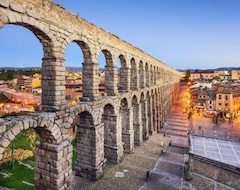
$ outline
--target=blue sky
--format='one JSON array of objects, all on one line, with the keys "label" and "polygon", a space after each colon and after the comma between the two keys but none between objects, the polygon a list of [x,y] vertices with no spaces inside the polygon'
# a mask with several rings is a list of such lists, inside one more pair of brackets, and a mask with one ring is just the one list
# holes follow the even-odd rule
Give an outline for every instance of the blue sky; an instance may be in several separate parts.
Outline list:
[{"label": "blue sky", "polygon": [[[94,24],[100,27],[139,48],[170,66],[177,69],[204,69],[228,66],[240,66],[240,0],[76,0],[51,0],[54,2]],[[7,25],[0,30],[0,66],[41,66],[41,62],[43,54],[41,45],[34,35],[27,29],[17,26]],[[65,66],[79,66],[82,61],[82,55],[81,51],[76,44],[72,43],[68,45],[65,54],[66,61]]]}]

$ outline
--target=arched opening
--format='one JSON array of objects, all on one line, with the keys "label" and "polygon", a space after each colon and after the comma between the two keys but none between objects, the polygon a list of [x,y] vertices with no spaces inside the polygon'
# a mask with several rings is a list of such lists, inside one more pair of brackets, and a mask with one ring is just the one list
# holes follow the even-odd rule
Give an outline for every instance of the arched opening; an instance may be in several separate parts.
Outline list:
[{"label": "arched opening", "polygon": [[1,103],[0,115],[2,115],[14,112],[16,113],[21,112],[32,112],[37,110],[36,107],[41,104],[41,96],[42,92],[41,83],[42,76],[41,75],[41,70],[43,54],[43,48],[38,38],[42,38],[40,31],[38,35],[34,35],[34,33],[30,30],[35,31],[29,26],[22,27],[18,25],[6,24],[0,31],[0,52],[1,66],[7,66],[3,67],[0,73],[0,80],[4,81],[5,85],[3,89],[1,89],[2,92],[9,101],[7,102],[0,102]]},{"label": "arched opening", "polygon": [[[51,186],[55,189],[59,189],[64,184],[55,182],[61,180],[61,177],[51,178],[51,176],[58,176],[63,173],[62,170],[58,170],[59,167],[64,167],[64,171],[70,175],[63,180],[68,184],[71,180],[71,160],[68,160],[68,158],[72,158],[72,153],[71,144],[68,143],[68,141],[62,141],[57,137],[61,137],[59,128],[52,126],[50,130],[45,125],[36,127],[37,124],[32,120],[28,118],[22,118],[23,120],[18,123],[12,123],[12,128],[5,132],[7,134],[11,134],[11,136],[5,137],[1,137],[1,142],[7,141],[12,142],[12,152],[16,153],[13,149],[21,148],[17,154],[21,159],[25,159],[24,155],[33,152],[30,156],[31,157],[34,155],[34,159],[32,158],[27,158],[27,160],[22,160],[14,163],[16,164],[11,171],[11,174],[13,171],[16,175],[15,181],[13,176],[10,177],[8,185],[12,185],[12,188],[21,189],[28,189],[33,187],[39,187],[43,189],[46,189]],[[24,177],[26,188],[23,187],[22,181],[19,176]],[[6,144],[1,144],[0,147],[6,147]],[[43,120],[39,118],[42,124]],[[28,172],[24,167],[28,168]],[[51,125],[49,121],[46,122]],[[34,129],[31,127],[35,127]],[[20,167],[25,166],[22,168]]]},{"label": "arched opening", "polygon": [[157,70],[155,66],[153,66],[153,85],[156,85],[157,77]]},{"label": "arched opening", "polygon": [[145,68],[145,72],[146,82],[146,86],[149,87],[150,83],[150,75],[149,77],[150,74],[149,67],[148,63],[146,63]]},{"label": "arched opening", "polygon": [[82,66],[83,60],[83,55],[81,47],[84,46],[84,42],[71,42],[66,46],[65,53],[65,60],[64,64],[66,72],[66,77],[65,75],[66,80],[65,87],[65,98],[68,106],[74,106],[79,100],[82,96],[82,90],[83,80],[82,82],[83,74],[82,70],[83,64]]},{"label": "arched opening", "polygon": [[127,65],[125,57],[122,55],[121,54],[118,58],[119,61],[120,59],[121,66],[119,76],[120,76],[119,80],[119,84],[118,91],[121,92],[127,92],[129,88],[129,83],[128,79],[129,75],[129,68],[128,70]]},{"label": "arched opening", "polygon": [[153,67],[154,66],[150,65],[149,76],[150,74],[149,78],[150,76],[150,85],[153,85],[154,81],[154,76]]},{"label": "arched opening", "polygon": [[137,71],[138,73],[136,66],[137,68],[135,60],[133,57],[131,60],[131,78],[130,89],[132,90],[136,90],[138,87],[138,80],[137,76],[138,78],[138,74]]},{"label": "arched opening", "polygon": [[[106,57],[105,58],[105,68],[106,69],[102,70],[101,69],[102,64],[99,64],[100,86],[100,94],[103,95],[111,96],[115,96],[117,92],[117,68],[116,63],[114,63],[112,55],[108,50],[102,50],[102,51],[100,54],[98,59],[99,61],[103,59],[102,56]],[[101,91],[103,91],[104,89],[104,92]],[[102,89],[103,87],[103,90]]]},{"label": "arched opening", "polygon": [[143,63],[141,60],[139,63],[139,78],[140,88],[144,88],[145,83],[145,79],[144,68]]},{"label": "arched opening", "polygon": [[121,86],[120,79],[120,74],[122,65],[121,62],[120,55],[117,59],[116,66],[117,64],[117,86],[118,92],[120,92],[122,88]]},{"label": "arched opening", "polygon": [[[0,169],[1,173],[0,182],[1,186],[6,188],[13,189],[32,189],[34,185],[34,158],[36,143],[39,139],[38,135],[33,128],[29,128],[31,129],[24,130],[17,134],[3,153],[3,156],[0,162]],[[27,183],[23,183],[24,180]]]},{"label": "arched opening", "polygon": [[99,79],[99,92],[100,96],[104,96],[105,94],[105,70],[106,60],[105,56],[103,52],[100,52],[99,56],[98,57],[98,61],[99,67],[98,71]]}]

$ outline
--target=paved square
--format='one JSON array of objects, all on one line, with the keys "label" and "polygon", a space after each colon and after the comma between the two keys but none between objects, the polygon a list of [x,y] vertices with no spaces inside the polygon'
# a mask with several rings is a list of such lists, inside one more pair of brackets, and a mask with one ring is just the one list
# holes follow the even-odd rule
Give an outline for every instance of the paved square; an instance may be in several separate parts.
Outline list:
[{"label": "paved square", "polygon": [[229,140],[225,140],[221,139],[198,136],[191,135],[190,138],[190,153],[194,154],[224,163],[240,168],[240,142]]}]

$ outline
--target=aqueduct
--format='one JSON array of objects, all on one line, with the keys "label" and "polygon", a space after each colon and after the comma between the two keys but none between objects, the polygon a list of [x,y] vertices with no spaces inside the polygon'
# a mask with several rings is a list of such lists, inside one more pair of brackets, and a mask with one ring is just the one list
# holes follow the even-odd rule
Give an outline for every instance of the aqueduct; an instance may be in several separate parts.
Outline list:
[{"label": "aqueduct", "polygon": [[[103,176],[105,162],[120,163],[125,153],[134,153],[134,146],[139,146],[153,134],[159,132],[159,129],[163,124],[171,104],[172,99],[178,91],[180,76],[179,72],[128,43],[75,15],[49,0],[0,0],[0,29],[9,24],[18,25],[29,29],[41,43],[44,53],[42,61],[42,102],[40,111],[15,117],[8,117],[0,120],[0,160],[5,150],[16,135],[29,128],[34,128],[41,138],[36,146],[34,171],[35,189],[67,189],[71,188],[72,170],[72,156],[73,150],[69,136],[69,132],[72,128],[72,124],[77,118],[77,161],[74,174],[92,180],[98,180]],[[64,56],[65,48],[71,42],[77,43],[83,52],[83,85],[82,89],[83,97],[75,106],[66,107],[65,92],[65,77]],[[98,56],[100,52],[104,53],[106,62],[105,69],[105,91],[104,96],[99,96]],[[121,60],[120,77],[120,82],[118,87],[118,71],[116,65],[117,58]]]}]

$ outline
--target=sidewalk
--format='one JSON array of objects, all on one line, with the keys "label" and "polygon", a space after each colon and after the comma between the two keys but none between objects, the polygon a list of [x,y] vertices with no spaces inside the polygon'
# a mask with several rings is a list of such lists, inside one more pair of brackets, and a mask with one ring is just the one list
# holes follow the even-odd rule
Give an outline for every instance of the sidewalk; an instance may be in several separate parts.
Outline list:
[{"label": "sidewalk", "polygon": [[[146,141],[144,141],[142,145],[138,147],[135,147],[134,153],[130,154],[125,154],[122,162],[118,164],[107,164],[104,170],[104,175],[102,179],[98,181],[91,181],[75,176],[74,175],[73,180],[72,189],[81,190],[136,190],[140,188],[143,184],[146,178],[147,172],[153,169],[156,163],[160,156],[163,149],[166,149],[170,141],[170,137],[155,133]],[[164,145],[164,147],[161,146],[162,142]],[[157,186],[155,189],[159,189]]]}]

